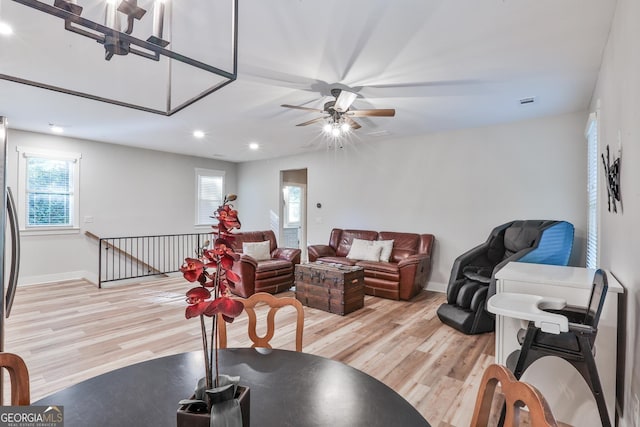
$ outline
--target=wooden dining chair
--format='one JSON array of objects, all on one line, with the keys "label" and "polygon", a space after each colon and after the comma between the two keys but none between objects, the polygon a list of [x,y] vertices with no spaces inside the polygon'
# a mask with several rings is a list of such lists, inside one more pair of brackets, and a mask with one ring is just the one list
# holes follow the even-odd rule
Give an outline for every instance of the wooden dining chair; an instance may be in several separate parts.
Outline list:
[{"label": "wooden dining chair", "polygon": [[[480,386],[470,427],[488,427],[496,388],[499,382],[505,399],[506,411],[504,422],[504,427],[517,427],[520,422],[520,408],[527,406],[529,417],[529,427],[557,427],[557,424],[546,401],[540,392],[530,384],[516,380],[513,374],[504,366],[492,364],[485,371]],[[500,409],[496,409],[499,416]]]},{"label": "wooden dining chair", "polygon": [[[244,305],[249,320],[248,327],[248,333],[249,337],[253,343],[252,347],[272,348],[269,342],[273,337],[275,333],[275,317],[276,313],[281,307],[292,306],[297,310],[296,329],[296,351],[301,352],[304,323],[304,313],[302,304],[296,299],[292,297],[276,297],[270,293],[258,292],[245,299],[238,298]],[[258,303],[267,304],[270,308],[267,317],[267,330],[264,336],[259,336],[257,330],[257,318],[255,308]],[[227,348],[227,338],[226,323],[219,314],[218,317],[218,328],[219,344],[220,348]]]},{"label": "wooden dining chair", "polygon": [[19,356],[15,354],[2,352],[0,355],[0,367],[4,368],[9,372],[11,387],[11,406],[26,406],[30,405],[30,396],[29,375],[27,367],[23,359]]}]

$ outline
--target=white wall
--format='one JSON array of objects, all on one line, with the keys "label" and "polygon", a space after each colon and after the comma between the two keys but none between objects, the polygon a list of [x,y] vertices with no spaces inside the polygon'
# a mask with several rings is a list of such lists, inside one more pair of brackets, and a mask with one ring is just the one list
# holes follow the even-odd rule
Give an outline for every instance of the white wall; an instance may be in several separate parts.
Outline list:
[{"label": "white wall", "polygon": [[[330,150],[271,160],[241,163],[238,170],[239,208],[244,230],[269,229],[270,211],[278,212],[279,170],[308,168],[308,243],[327,243],[332,227],[397,231],[435,234],[436,242],[432,274],[428,288],[445,290],[454,259],[464,251],[484,241],[494,226],[515,219],[550,219],[567,220],[575,224],[577,240],[572,263],[576,265],[583,262],[583,244],[586,226],[586,142],[583,136],[587,113],[578,113],[505,125],[428,135],[422,137],[389,141],[370,141],[349,145],[338,151]],[[319,201],[323,208],[315,208]]]},{"label": "white wall", "polygon": [[[20,283],[35,283],[83,277],[93,281],[97,279],[98,261],[98,245],[83,234],[87,230],[101,237],[111,237],[182,233],[191,233],[208,229],[195,230],[195,168],[206,168],[226,171],[227,192],[236,192],[236,164],[214,160],[172,154],[50,135],[10,130],[8,137],[9,141],[7,177],[8,185],[17,192],[17,146],[81,153],[80,174],[80,233],[50,236],[21,234],[21,250]],[[93,223],[87,223],[82,220],[87,216],[93,216]]]},{"label": "white wall", "polygon": [[620,327],[627,330],[623,338],[626,363],[620,387],[624,392],[624,414],[620,426],[638,426],[634,420],[632,396],[640,396],[640,361],[637,356],[640,352],[640,329],[637,324],[640,314],[640,168],[640,51],[637,44],[640,39],[640,26],[637,21],[640,14],[640,3],[636,0],[618,0],[616,13],[608,43],[604,55],[598,83],[592,100],[592,111],[596,110],[596,104],[600,99],[599,136],[599,152],[603,152],[608,144],[614,154],[617,150],[619,133],[622,147],[620,187],[623,208],[621,213],[614,214],[607,211],[605,182],[600,178],[601,190],[604,196],[600,205],[600,264],[613,273],[626,290],[627,314]]}]

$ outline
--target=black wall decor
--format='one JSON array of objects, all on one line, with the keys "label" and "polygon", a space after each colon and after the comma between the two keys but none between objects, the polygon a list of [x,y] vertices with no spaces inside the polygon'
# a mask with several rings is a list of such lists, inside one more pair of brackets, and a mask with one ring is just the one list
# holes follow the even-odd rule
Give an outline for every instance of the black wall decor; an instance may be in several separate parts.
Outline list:
[{"label": "black wall decor", "polygon": [[618,157],[613,160],[613,162],[610,161],[610,154],[609,145],[606,146],[606,160],[603,152],[601,155],[603,163],[607,187],[608,203],[608,211],[611,212],[617,213],[617,201],[621,206],[620,185],[620,153],[618,153]]}]

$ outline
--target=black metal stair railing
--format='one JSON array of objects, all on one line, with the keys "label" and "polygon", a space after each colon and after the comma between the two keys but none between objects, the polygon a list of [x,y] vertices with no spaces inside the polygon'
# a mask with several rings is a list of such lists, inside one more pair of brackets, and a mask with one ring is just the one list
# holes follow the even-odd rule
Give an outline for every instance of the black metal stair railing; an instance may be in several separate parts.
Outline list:
[{"label": "black metal stair railing", "polygon": [[85,234],[99,241],[98,285],[100,289],[103,283],[121,280],[138,278],[177,272],[186,257],[195,257],[197,248],[204,246],[206,242],[211,239],[211,233],[178,234],[123,237],[100,238],[87,231]]}]

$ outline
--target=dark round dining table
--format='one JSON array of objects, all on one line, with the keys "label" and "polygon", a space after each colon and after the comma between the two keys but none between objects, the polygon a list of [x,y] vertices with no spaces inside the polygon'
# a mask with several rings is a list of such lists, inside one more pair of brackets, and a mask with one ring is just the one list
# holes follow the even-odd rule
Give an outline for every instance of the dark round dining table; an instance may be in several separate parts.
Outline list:
[{"label": "dark round dining table", "polygon": [[[358,427],[395,427],[430,426],[417,410],[396,392],[381,382],[365,373],[340,362],[311,354],[282,350],[242,348],[238,349],[222,349],[219,353],[220,373],[241,376],[240,384],[250,387],[250,423],[252,427]],[[51,405],[64,406],[64,427],[102,427],[110,426],[127,427],[175,427],[178,402],[192,395],[196,382],[204,373],[203,352],[192,352],[158,358],[118,369],[81,382],[36,401],[32,405]]]}]

